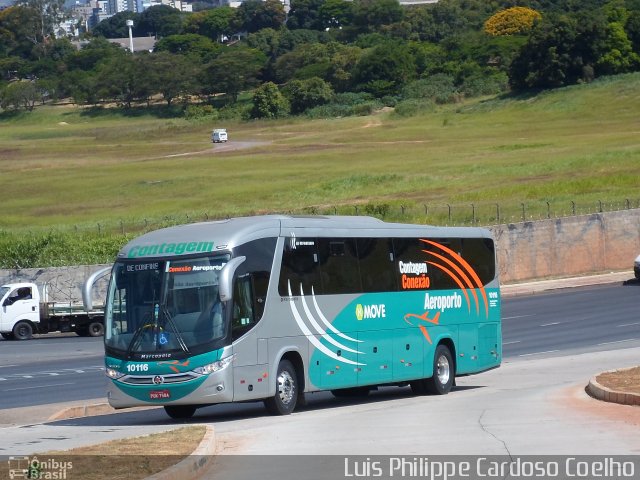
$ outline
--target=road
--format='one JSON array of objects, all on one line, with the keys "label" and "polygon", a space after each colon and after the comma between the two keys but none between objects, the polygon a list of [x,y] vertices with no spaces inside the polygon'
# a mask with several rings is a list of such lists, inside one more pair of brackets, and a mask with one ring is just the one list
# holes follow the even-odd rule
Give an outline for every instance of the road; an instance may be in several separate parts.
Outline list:
[{"label": "road", "polygon": [[[621,348],[640,340],[640,321],[638,315],[639,284],[631,283],[627,285],[611,285],[564,290],[526,297],[504,298],[502,306],[503,324],[503,356],[507,361],[534,356],[564,355],[584,351],[599,351]],[[42,337],[26,342],[0,341],[0,408],[4,409],[69,401],[104,398],[106,381],[103,372],[102,339],[55,335]]]},{"label": "road", "polygon": [[[588,398],[583,390],[590,376],[602,370],[637,365],[640,354],[640,336],[636,306],[640,284],[604,286],[560,291],[527,297],[507,298],[503,301],[505,360],[501,368],[478,375],[459,378],[453,391],[447,396],[414,397],[408,388],[386,387],[378,390],[365,399],[337,399],[325,391],[307,396],[309,403],[288,417],[269,417],[260,402],[213,406],[200,409],[189,423],[215,424],[218,453],[244,455],[220,464],[220,471],[233,470],[233,478],[254,478],[258,472],[264,473],[265,464],[252,464],[253,460],[283,457],[252,457],[265,454],[310,455],[565,455],[640,454],[640,412],[636,408],[607,404]],[[59,394],[64,398],[105,397],[99,384],[104,381],[100,368],[101,346],[99,339],[51,338],[26,342],[0,342],[0,355],[14,364],[3,362],[0,380],[0,402],[15,401],[22,397],[22,403],[47,402]],[[167,430],[181,425],[170,420],[161,408],[27,425],[12,420],[4,422],[0,455],[26,455],[53,449],[65,449],[124,437]],[[248,468],[245,477],[239,473],[237,461]],[[26,396],[24,391],[11,389],[33,387]]]}]

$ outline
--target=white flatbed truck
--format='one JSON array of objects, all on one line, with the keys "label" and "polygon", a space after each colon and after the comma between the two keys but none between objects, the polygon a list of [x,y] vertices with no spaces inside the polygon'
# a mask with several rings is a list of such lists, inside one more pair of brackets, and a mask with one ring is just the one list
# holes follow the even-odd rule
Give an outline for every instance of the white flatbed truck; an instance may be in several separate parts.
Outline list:
[{"label": "white flatbed truck", "polygon": [[74,332],[80,336],[101,336],[104,332],[104,306],[92,306],[89,310],[80,302],[56,302],[48,301],[48,285],[44,284],[39,289],[36,284],[27,282],[7,284],[0,286],[0,335],[7,340],[26,340],[31,338],[33,334],[44,334],[52,332]]}]

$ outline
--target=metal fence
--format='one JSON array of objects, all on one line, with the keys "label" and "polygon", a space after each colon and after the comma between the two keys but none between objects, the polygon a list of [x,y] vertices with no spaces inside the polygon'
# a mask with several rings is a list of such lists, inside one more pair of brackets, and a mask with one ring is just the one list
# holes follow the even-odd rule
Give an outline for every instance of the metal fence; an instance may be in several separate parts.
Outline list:
[{"label": "metal fence", "polygon": [[[485,226],[532,221],[640,208],[640,198],[609,201],[599,200],[591,202],[582,201],[554,202],[522,202],[514,204],[482,202],[474,203],[428,203],[404,202],[400,200],[385,202],[354,203],[326,206],[312,206],[282,211],[245,212],[248,214],[331,215],[369,215],[389,221],[448,226]],[[175,225],[230,218],[235,215],[202,211],[183,214],[164,216],[159,218],[121,219],[115,222],[101,222],[57,228],[57,231],[74,231],[80,233],[114,234],[131,235]]]}]

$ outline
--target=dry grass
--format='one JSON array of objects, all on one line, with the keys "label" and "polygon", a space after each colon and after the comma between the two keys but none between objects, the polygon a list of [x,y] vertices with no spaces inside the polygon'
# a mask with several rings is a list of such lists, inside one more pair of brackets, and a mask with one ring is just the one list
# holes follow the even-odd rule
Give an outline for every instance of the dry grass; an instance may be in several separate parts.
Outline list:
[{"label": "dry grass", "polygon": [[[175,465],[194,451],[204,436],[207,427],[200,425],[195,425],[157,434],[112,441],[100,444],[63,451],[51,451],[37,454],[38,461],[48,463],[53,460],[59,464],[71,464],[66,473],[66,479],[101,480],[133,480],[142,479]],[[8,478],[7,464],[3,462],[0,468],[0,478]]]}]

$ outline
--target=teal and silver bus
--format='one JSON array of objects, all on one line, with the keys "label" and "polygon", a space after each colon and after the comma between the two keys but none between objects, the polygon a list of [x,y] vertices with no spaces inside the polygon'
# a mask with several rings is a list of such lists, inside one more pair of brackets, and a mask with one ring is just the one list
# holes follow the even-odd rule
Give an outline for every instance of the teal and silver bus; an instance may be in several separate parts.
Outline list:
[{"label": "teal and silver bus", "polygon": [[178,226],[147,233],[123,246],[113,267],[106,301],[105,324],[106,374],[109,378],[108,399],[113,408],[160,404],[172,418],[189,418],[198,407],[227,402],[262,400],[272,414],[289,414],[306,399],[304,394],[328,389],[337,396],[364,395],[377,386],[410,385],[415,393],[447,394],[457,376],[473,374],[500,366],[501,359],[500,295],[494,242],[489,231],[481,228],[451,228],[388,223],[368,217],[268,215]]}]

